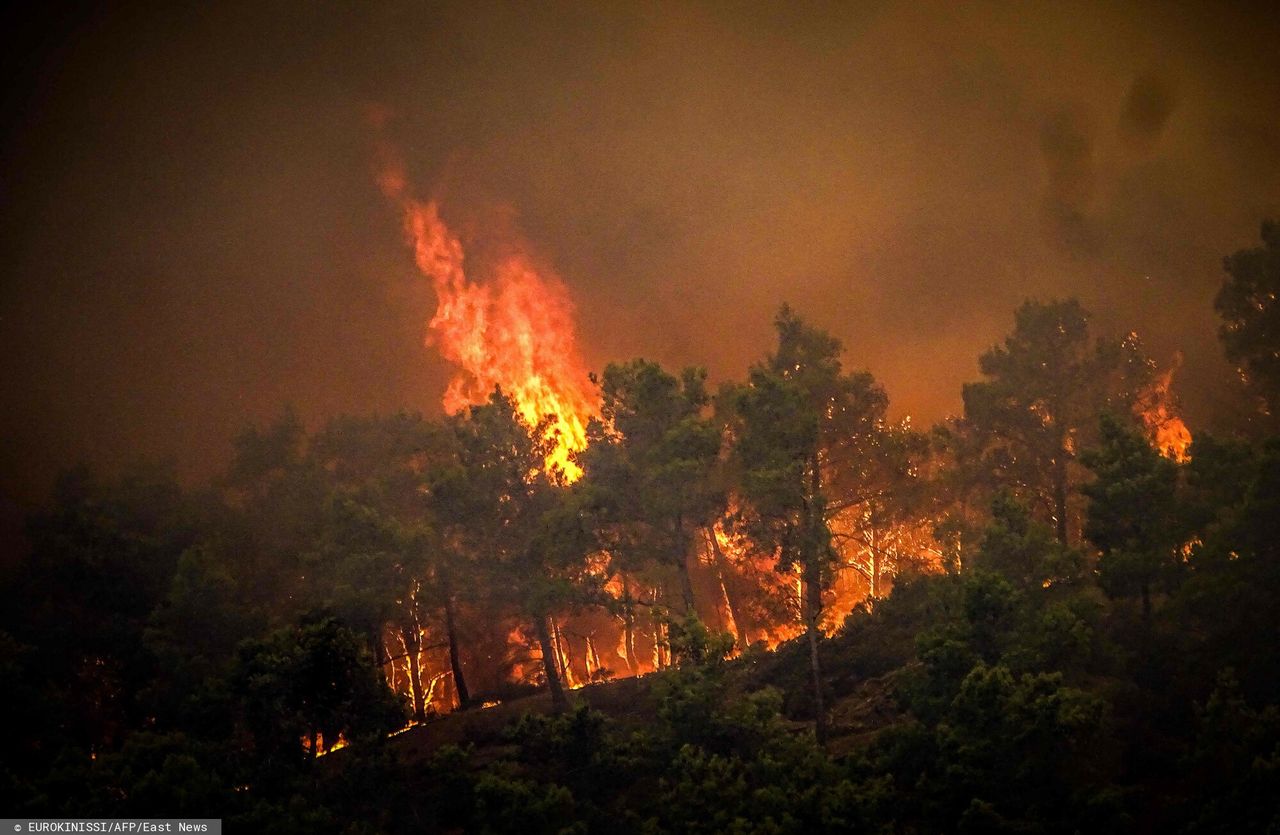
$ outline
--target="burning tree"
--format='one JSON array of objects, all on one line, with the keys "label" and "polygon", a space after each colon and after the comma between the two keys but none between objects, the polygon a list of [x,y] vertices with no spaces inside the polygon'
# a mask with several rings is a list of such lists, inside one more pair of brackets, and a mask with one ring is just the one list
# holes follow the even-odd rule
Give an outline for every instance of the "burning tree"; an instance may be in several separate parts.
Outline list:
[{"label": "burning tree", "polygon": [[578,457],[605,547],[627,572],[655,564],[673,571],[677,579],[684,611],[695,611],[694,589],[689,576],[688,559],[706,529],[722,513],[724,499],[713,478],[722,442],[714,422],[702,414],[710,401],[705,388],[705,371],[687,368],[678,379],[655,363],[639,360],[624,364],[609,364],[599,380],[602,393],[601,418],[592,421],[588,428],[589,447]]},{"label": "burning tree", "polygon": [[901,565],[923,565],[931,560],[923,556],[932,534],[927,488],[920,468],[928,451],[927,439],[912,429],[908,420],[894,425],[885,419],[886,400],[832,453],[833,535],[845,567],[851,568],[859,580],[866,582],[864,596],[874,600],[884,595],[884,581],[894,575]]},{"label": "burning tree", "polygon": [[328,485],[327,522],[306,557],[306,576],[317,597],[341,615],[348,624],[371,636],[372,647],[379,664],[390,671],[390,681],[407,681],[415,721],[424,720],[428,707],[453,708],[453,695],[436,696],[430,680],[424,685],[424,668],[431,666],[428,635],[446,633],[455,674],[451,680],[460,705],[467,701],[466,685],[461,673],[451,615],[453,601],[449,587],[440,577],[448,571],[436,521],[425,498],[428,469],[445,457],[447,437],[440,427],[415,415],[398,414],[383,418],[343,418],[332,421],[308,444],[307,459]]},{"label": "burning tree", "polygon": [[824,591],[832,580],[837,554],[832,542],[831,518],[840,509],[832,503],[833,460],[877,423],[887,403],[884,392],[867,372],[845,374],[841,368],[839,340],[802,322],[785,304],[775,320],[778,337],[778,351],[750,370],[747,384],[726,391],[724,398],[731,417],[732,454],[745,527],[754,540],[775,556],[779,570],[800,575],[800,612],[808,639],[818,739],[825,742],[826,727],[819,645]]},{"label": "burning tree", "polygon": [[1045,303],[1028,301],[1015,312],[1015,330],[999,345],[982,354],[978,363],[987,380],[964,384],[965,426],[979,446],[975,474],[997,487],[1009,488],[1042,512],[1054,527],[1059,541],[1067,545],[1072,531],[1073,503],[1084,475],[1076,460],[1080,450],[1093,443],[1100,415],[1107,409],[1117,414],[1133,414],[1141,392],[1152,384],[1155,366],[1143,353],[1135,333],[1123,339],[1089,339],[1088,315],[1075,299]]},{"label": "burning tree", "polygon": [[1260,227],[1263,246],[1239,251],[1224,259],[1224,267],[1229,276],[1215,299],[1214,306],[1223,321],[1219,333],[1229,359],[1236,364],[1241,378],[1259,394],[1267,412],[1271,414],[1280,403],[1280,223],[1265,220]]},{"label": "burning tree", "polygon": [[1092,499],[1085,534],[1103,553],[1098,565],[1100,585],[1114,597],[1140,596],[1144,621],[1150,621],[1152,588],[1172,586],[1184,571],[1182,549],[1189,535],[1185,509],[1178,500],[1178,464],[1153,449],[1133,428],[1109,416],[1103,418],[1100,447],[1086,452],[1083,460],[1097,476],[1083,491]]},{"label": "burning tree", "polygon": [[434,490],[442,505],[459,524],[458,543],[470,553],[471,584],[483,590],[491,607],[514,609],[535,633],[541,652],[545,676],[556,707],[564,707],[563,671],[549,620],[558,610],[583,598],[579,590],[591,582],[586,558],[594,543],[557,468],[548,472],[544,466],[557,441],[551,417],[531,426],[524,421],[514,400],[496,389],[488,402],[450,420],[457,443],[453,464],[438,475]]}]

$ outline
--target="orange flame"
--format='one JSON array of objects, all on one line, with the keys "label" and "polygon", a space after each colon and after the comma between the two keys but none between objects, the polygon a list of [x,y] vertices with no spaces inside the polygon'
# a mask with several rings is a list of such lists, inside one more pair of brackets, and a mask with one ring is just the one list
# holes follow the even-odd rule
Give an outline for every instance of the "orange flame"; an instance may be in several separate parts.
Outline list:
[{"label": "orange flame", "polygon": [[504,258],[485,282],[471,282],[464,271],[464,250],[461,242],[441,219],[436,201],[421,202],[408,194],[406,178],[399,163],[384,148],[382,167],[377,179],[383,193],[403,210],[405,230],[413,247],[417,268],[432,280],[439,304],[428,326],[428,343],[459,368],[442,397],[445,410],[451,413],[485,402],[496,386],[513,398],[523,418],[532,425],[550,416],[558,442],[547,463],[562,470],[569,481],[576,480],[582,472],[571,460],[572,454],[586,446],[586,423],[597,407],[576,343],[574,308],[563,283],[555,275],[539,270],[522,251]]},{"label": "orange flame", "polygon": [[1192,443],[1192,435],[1185,423],[1176,412],[1176,400],[1171,390],[1173,378],[1183,359],[1179,353],[1170,368],[1158,375],[1147,390],[1142,393],[1135,405],[1135,409],[1142,420],[1153,445],[1161,454],[1181,463],[1190,460],[1189,449]]}]

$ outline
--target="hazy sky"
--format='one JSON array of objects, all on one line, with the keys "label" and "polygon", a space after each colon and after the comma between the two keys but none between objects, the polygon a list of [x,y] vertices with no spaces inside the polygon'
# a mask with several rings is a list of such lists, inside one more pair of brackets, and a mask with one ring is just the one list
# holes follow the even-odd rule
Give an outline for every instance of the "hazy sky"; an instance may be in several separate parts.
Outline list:
[{"label": "hazy sky", "polygon": [[887,386],[895,412],[926,423],[959,409],[960,383],[976,376],[976,356],[1010,329],[1012,309],[1025,298],[1078,295],[1104,329],[1137,329],[1161,361],[1186,352],[1180,383],[1193,415],[1206,414],[1228,371],[1220,356],[1211,304],[1225,254],[1256,242],[1261,218],[1280,215],[1280,33],[1276,8],[1158,3],[556,4],[286,3],[142,4],[89,13],[71,7],[44,20],[5,19],[3,190],[0,490],[9,509],[46,489],[55,469],[82,458],[112,466],[140,454],[174,459],[186,475],[205,475],[224,463],[236,431],[292,403],[309,422],[340,412],[436,409],[448,370],[421,341],[435,302],[404,246],[398,219],[373,182],[367,105],[385,104],[415,183],[441,197],[446,220],[469,235],[514,228],[562,275],[578,306],[580,344],[590,367],[641,354],[673,365],[704,364],[718,380],[740,374],[771,345],[770,317],[783,299],[845,341],[850,365],[869,368]]}]

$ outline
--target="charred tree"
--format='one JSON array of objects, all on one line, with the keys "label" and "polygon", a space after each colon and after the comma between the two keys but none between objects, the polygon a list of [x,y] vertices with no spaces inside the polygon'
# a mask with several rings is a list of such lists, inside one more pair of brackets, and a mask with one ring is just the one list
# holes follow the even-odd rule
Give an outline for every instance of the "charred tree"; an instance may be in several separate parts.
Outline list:
[{"label": "charred tree", "polygon": [[446,576],[443,585],[443,608],[450,665],[459,708],[466,708],[470,703],[470,697],[462,667],[461,656],[456,624],[455,603],[451,585]]},{"label": "charred tree", "polygon": [[535,629],[542,655],[544,672],[552,700],[553,710],[559,713],[567,710],[568,704],[558,667],[558,653],[555,646],[546,616],[534,617]]}]

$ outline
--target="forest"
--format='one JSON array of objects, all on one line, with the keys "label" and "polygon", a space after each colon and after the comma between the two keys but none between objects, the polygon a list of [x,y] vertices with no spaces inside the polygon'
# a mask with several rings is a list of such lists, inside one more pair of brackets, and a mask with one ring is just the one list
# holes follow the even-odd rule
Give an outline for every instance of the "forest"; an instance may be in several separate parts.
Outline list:
[{"label": "forest", "polygon": [[1170,373],[1146,355],[1139,334],[1098,334],[1076,300],[1029,300],[1015,311],[1006,338],[979,357],[981,378],[963,386],[963,415],[925,429],[889,419],[886,390],[830,335],[784,304],[745,379],[712,386],[700,368],[671,369],[641,359],[610,364],[590,380],[600,399],[581,448],[558,457],[561,431],[552,415],[531,425],[502,388],[451,416],[352,415],[309,429],[291,412],[240,435],[231,464],[207,485],[182,485],[164,469],[141,464],[108,477],[83,466],[63,473],[46,507],[27,522],[31,554],[4,579],[0,640],[5,700],[0,806],[22,816],[222,816],[238,832],[334,832],[1262,832],[1280,829],[1280,452],[1272,412],[1280,404],[1280,225],[1266,222],[1261,245],[1228,255],[1216,306],[1223,350],[1239,371],[1248,420],[1216,433],[1183,424]]}]

